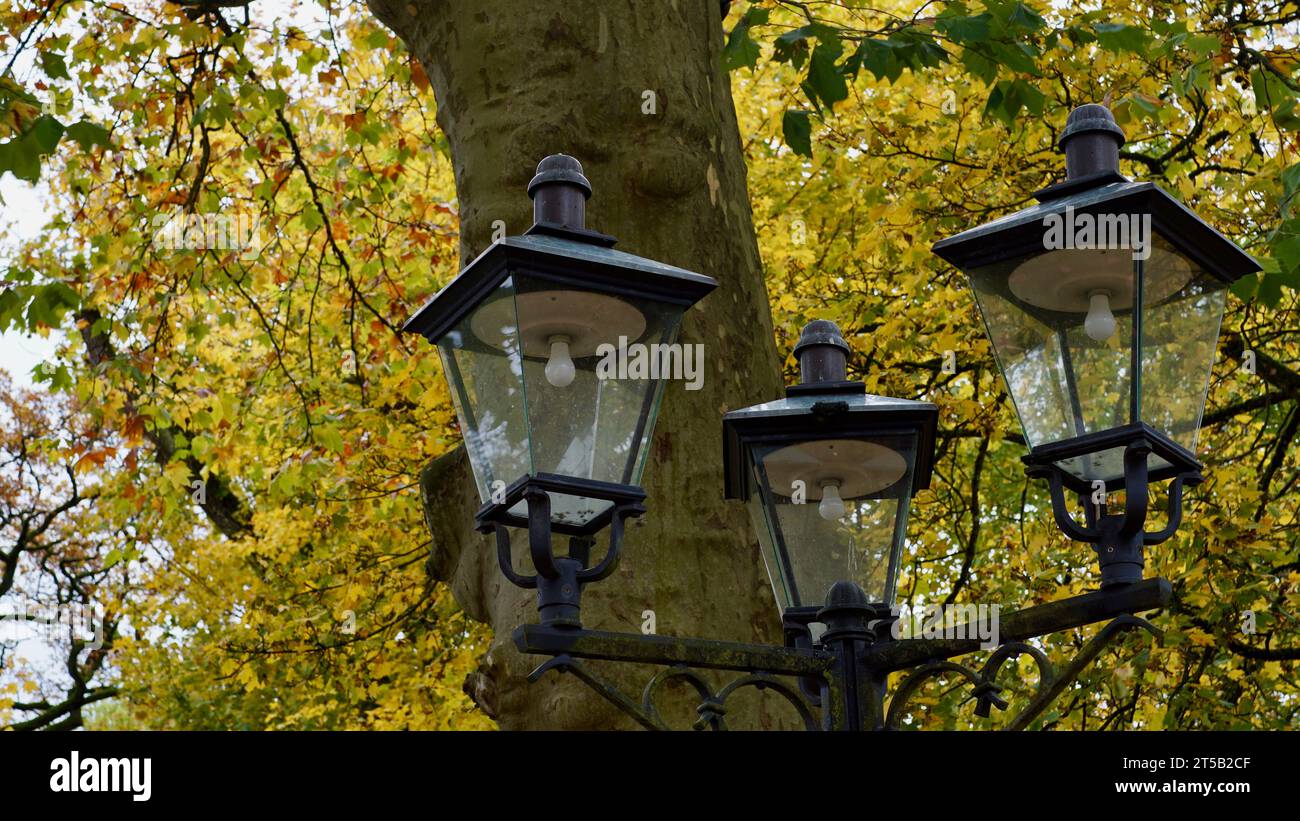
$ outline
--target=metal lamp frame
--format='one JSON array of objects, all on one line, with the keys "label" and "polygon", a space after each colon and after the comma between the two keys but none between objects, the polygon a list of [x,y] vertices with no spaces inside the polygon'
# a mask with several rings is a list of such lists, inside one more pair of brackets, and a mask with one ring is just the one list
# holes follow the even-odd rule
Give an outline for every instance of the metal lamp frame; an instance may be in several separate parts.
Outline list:
[{"label": "metal lamp frame", "polygon": [[[1117,635],[1135,628],[1160,633],[1133,614],[1167,604],[1171,585],[1158,579],[1121,585],[1010,614],[1001,619],[1000,644],[978,670],[952,659],[982,649],[974,626],[961,625],[956,634],[970,639],[900,640],[894,634],[897,612],[886,603],[871,601],[857,584],[842,580],[831,587],[823,606],[794,606],[783,611],[783,647],[587,630],[581,624],[581,597],[584,587],[610,577],[622,556],[625,520],[645,514],[641,488],[552,475],[524,476],[475,516],[479,531],[495,533],[499,566],[510,583],[537,591],[538,624],[517,627],[512,638],[521,653],[551,656],[529,675],[532,682],[551,671],[573,675],[646,729],[669,729],[656,699],[667,682],[686,683],[698,697],[694,729],[727,729],[727,703],[734,693],[752,687],[781,696],[807,730],[876,730],[901,728],[910,701],[928,679],[954,674],[970,686],[978,717],[1009,708],[997,678],[1010,659],[1029,654],[1039,671],[1036,695],[1009,723],[1012,728],[1027,728]],[[937,409],[933,404],[875,397],[850,410],[849,396],[865,396],[863,385],[844,380],[846,344],[833,324],[819,320],[806,327],[800,343],[804,384],[789,388],[786,395],[814,399],[807,409],[778,404],[736,411],[723,418],[727,497],[741,498],[749,488],[748,453],[755,444],[802,442],[832,436],[877,437],[883,434],[908,434],[919,443],[908,486],[890,488],[887,495],[912,494],[929,484]],[[1105,619],[1110,621],[1060,672],[1028,639]],[[586,659],[660,665],[637,701],[585,664]],[[550,522],[551,493],[582,495],[610,503],[602,516],[580,529]],[[534,573],[524,576],[513,567],[511,531],[525,529]],[[593,559],[594,534],[608,526],[609,548],[599,562]],[[740,673],[716,689],[705,670]],[[553,535],[570,535],[568,554],[557,555]],[[890,697],[889,676],[908,671]],[[811,624],[824,624],[825,630],[814,640]],[[526,518],[510,511],[523,502],[527,508]],[[1110,526],[1103,514],[1096,527]],[[888,572],[896,573],[896,554]]]},{"label": "metal lamp frame", "polygon": [[[897,640],[891,627],[897,614],[845,580],[832,586],[822,607],[790,607],[783,615],[784,646],[589,630],[581,625],[582,589],[610,577],[621,559],[626,520],[645,514],[644,491],[638,487],[544,474],[524,476],[476,514],[477,529],[495,536],[500,571],[511,584],[536,591],[540,623],[518,626],[512,640],[521,653],[548,656],[528,677],[534,682],[550,671],[574,675],[645,729],[669,729],[656,700],[666,682],[684,682],[698,697],[694,729],[726,729],[729,698],[751,687],[781,696],[808,730],[877,730],[902,728],[912,698],[928,680],[947,675],[966,682],[978,717],[1009,708],[998,680],[1010,660],[1028,655],[1039,671],[1035,695],[1007,724],[1008,729],[1027,729],[1106,647],[1127,631],[1144,630],[1159,639],[1160,631],[1136,614],[1167,606],[1173,592],[1166,579],[1142,579],[1142,546],[1170,539],[1181,522],[1183,489],[1200,481],[1200,463],[1167,437],[1134,419],[1132,425],[1035,449],[1025,458],[1027,473],[1048,481],[1056,523],[1068,537],[1096,545],[1102,570],[1102,589],[1001,616],[1000,643],[977,668],[952,660],[983,649],[974,629],[959,631],[968,638]],[[610,250],[610,238],[586,230],[582,222],[590,187],[575,160],[562,156],[545,159],[531,185],[536,223],[528,236],[496,243],[404,326],[435,341],[517,268],[558,281],[598,279],[605,290],[693,302],[715,287],[711,279]],[[1101,106],[1084,106],[1072,113],[1061,141],[1070,171],[1067,181],[1039,193],[1039,206],[938,243],[935,253],[963,269],[1007,258],[1041,241],[1041,216],[1070,204],[1089,209],[1139,209],[1153,213],[1154,226],[1207,271],[1229,282],[1259,269],[1255,261],[1180,204],[1148,183],[1132,183],[1117,174],[1118,148],[1124,136]],[[1106,488],[1126,491],[1124,512],[1112,514],[1085,495],[1092,488],[1059,467],[1060,459],[1123,446],[1125,475]],[[848,350],[831,323],[812,323],[796,351],[806,376],[813,373],[823,392],[856,392],[835,349]],[[1060,669],[1030,639],[1099,622],[1106,624]],[[575,494],[610,503],[603,515],[581,528],[550,521],[551,494]],[[588,659],[659,666],[637,700],[591,669]],[[1171,479],[1168,523],[1158,532],[1145,532],[1149,482]],[[734,498],[742,485],[745,422],[731,426],[726,492]],[[513,564],[511,532],[526,531],[532,573],[517,572]],[[1066,506],[1065,490],[1083,494],[1085,523],[1074,521]],[[933,440],[919,442],[915,475],[928,474]],[[598,561],[593,558],[594,535],[608,527],[610,547]],[[807,425],[807,418],[761,420],[759,429]],[[832,394],[816,415],[828,420],[841,412]],[[706,670],[738,674],[717,688]],[[567,554],[556,553],[554,535],[570,537]],[[827,628],[815,642],[809,627],[815,621]],[[1152,453],[1169,465],[1148,469]],[[904,674],[890,694],[889,677]],[[523,502],[527,515],[511,511]]]},{"label": "metal lamp frame", "polygon": [[[526,589],[537,589],[540,623],[518,626],[511,637],[520,653],[550,656],[528,676],[533,682],[552,671],[573,675],[645,729],[670,730],[656,703],[662,687],[671,680],[689,685],[699,698],[693,729],[726,730],[727,701],[739,690],[751,687],[778,695],[792,707],[805,730],[899,730],[911,700],[927,680],[946,674],[956,674],[970,686],[978,717],[1009,708],[997,679],[1009,660],[1025,654],[1033,658],[1039,674],[1035,696],[1008,722],[1008,729],[1026,729],[1118,635],[1139,628],[1159,638],[1159,630],[1134,614],[1166,606],[1173,592],[1167,580],[1151,579],[1025,609],[1000,617],[1000,646],[976,669],[951,660],[982,649],[975,629],[957,631],[972,638],[895,640],[887,629],[891,615],[869,602],[858,586],[846,581],[832,586],[825,606],[813,612],[787,612],[785,646],[765,645],[591,630],[581,627],[580,604],[582,589],[613,574],[622,553],[624,520],[645,512],[639,501],[625,497],[616,501],[607,554],[593,563],[590,537],[572,536],[568,555],[557,555],[553,545],[547,491],[538,482],[525,482],[521,493],[529,507],[528,545],[536,573],[526,576],[513,570],[510,525],[485,521],[482,528],[495,533],[500,567],[508,581]],[[1029,639],[1098,622],[1108,622],[1063,668],[1056,667]],[[661,666],[636,700],[584,664],[589,659]],[[827,626],[819,641],[813,644],[805,629],[813,619]],[[717,688],[704,671],[740,673]],[[909,671],[890,697],[887,686],[890,673]]]}]

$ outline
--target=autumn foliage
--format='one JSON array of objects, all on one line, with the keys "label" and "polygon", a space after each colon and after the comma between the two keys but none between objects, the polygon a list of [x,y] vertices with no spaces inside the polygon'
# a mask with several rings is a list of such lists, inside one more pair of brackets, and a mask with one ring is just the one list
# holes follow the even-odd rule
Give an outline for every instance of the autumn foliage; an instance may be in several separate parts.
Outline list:
[{"label": "autumn foliage", "polygon": [[[85,684],[108,694],[84,705],[87,726],[171,728],[486,728],[492,724],[461,690],[487,639],[427,571],[427,518],[438,502],[419,498],[419,469],[460,441],[435,350],[397,331],[403,319],[457,272],[458,209],[452,163],[422,68],[362,6],[324,1],[302,20],[206,13],[163,2],[9,2],[0,12],[0,112],[0,171],[49,186],[54,216],[42,233],[7,247],[0,272],[0,327],[59,337],[59,354],[36,373],[44,395],[20,396],[6,384],[4,459],[36,459],[52,484],[18,486],[0,465],[0,504],[49,512],[76,487],[85,499],[56,516],[40,558],[10,559],[18,531],[0,527],[0,568],[34,584],[42,561],[71,562],[92,572],[73,587],[110,610],[111,640]],[[1101,11],[990,0],[933,4],[733,2],[726,46],[779,351],[789,351],[806,320],[836,320],[854,348],[850,372],[874,393],[930,399],[942,409],[935,483],[914,505],[899,596],[904,602],[983,601],[1019,608],[1095,587],[1090,551],[1058,534],[1042,486],[1023,477],[1019,429],[964,279],[928,251],[937,239],[1019,208],[1064,172],[1053,143],[1073,105],[1106,100],[1127,136],[1121,171],[1163,186],[1265,265],[1231,295],[1200,440],[1207,471],[1179,537],[1149,552],[1148,570],[1174,582],[1174,604],[1153,619],[1167,634],[1162,647],[1136,635],[1102,658],[1042,721],[1048,728],[1278,728],[1296,725],[1300,647],[1300,336],[1300,226],[1291,200],[1299,187],[1300,5],[1118,2]],[[21,724],[67,698],[67,680],[40,689],[19,655],[0,655],[0,724]],[[936,689],[920,700],[914,726],[976,727],[963,695]],[[1067,654],[1087,633],[1051,636],[1046,649]]]}]

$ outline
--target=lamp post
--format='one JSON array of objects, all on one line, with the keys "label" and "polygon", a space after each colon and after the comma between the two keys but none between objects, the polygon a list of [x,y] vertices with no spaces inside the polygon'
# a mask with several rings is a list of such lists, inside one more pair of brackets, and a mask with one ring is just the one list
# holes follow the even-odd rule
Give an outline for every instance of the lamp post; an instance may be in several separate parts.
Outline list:
[{"label": "lamp post", "polygon": [[[1007,707],[996,679],[1008,660],[1028,654],[1039,669],[1037,694],[1008,724],[1026,728],[1121,631],[1156,628],[1133,614],[1167,605],[1172,591],[1165,579],[1141,579],[1140,544],[1173,534],[1141,534],[1147,482],[1172,477],[1175,490],[1200,477],[1192,450],[1214,341],[1205,325],[1222,311],[1222,287],[1254,262],[1158,189],[1119,178],[1112,161],[1123,135],[1092,106],[1073,113],[1063,141],[1071,178],[1041,194],[1043,205],[943,241],[935,252],[969,272],[1030,444],[1029,470],[1050,480],[1058,519],[1069,534],[1121,555],[1102,559],[1103,589],[1003,615],[995,647],[977,671],[951,659],[989,647],[965,624],[943,639],[900,639],[894,595],[911,497],[930,482],[938,410],[930,403],[873,396],[846,377],[849,346],[833,322],[812,321],[795,347],[803,379],[784,398],[729,413],[723,417],[725,496],[747,502],[784,623],[784,646],[587,630],[580,621],[582,587],[608,577],[618,565],[624,520],[646,513],[639,481],[662,390],[663,372],[629,380],[607,358],[630,341],[672,343],[683,312],[715,287],[713,279],[612,249],[613,239],[585,228],[583,211],[591,190],[577,161],[559,154],[542,160],[530,187],[536,223],[523,236],[498,240],[406,324],[439,346],[483,505],[474,518],[479,531],[495,534],[501,572],[512,584],[538,590],[539,623],[519,626],[512,637],[520,652],[551,657],[533,671],[531,681],[552,670],[576,676],[646,729],[667,729],[655,699],[666,681],[686,682],[699,696],[697,728],[725,729],[726,702],[740,688],[760,688],[785,698],[808,729],[851,730],[899,727],[912,694],[929,678],[956,674],[971,686],[978,716]],[[1160,233],[1147,260],[1118,264],[1115,256],[1047,256],[1040,227],[1046,213],[1095,213],[1098,206],[1150,217]],[[1111,518],[1095,504],[1084,527],[1065,512],[1062,487],[1090,492],[1093,480],[1128,492],[1125,515]],[[1061,671],[1026,639],[1101,621],[1108,622]],[[587,658],[660,666],[637,702],[585,665]],[[1183,352],[1160,353],[1183,330],[1209,346],[1191,366]],[[511,561],[511,530],[526,530],[533,573],[518,572]],[[609,549],[599,561],[592,560],[593,535],[609,527]],[[718,688],[705,671],[728,671],[737,676]],[[570,536],[567,553],[555,550],[555,534]],[[1172,394],[1143,393],[1143,384],[1170,387]],[[1201,382],[1171,384],[1191,373]]]}]

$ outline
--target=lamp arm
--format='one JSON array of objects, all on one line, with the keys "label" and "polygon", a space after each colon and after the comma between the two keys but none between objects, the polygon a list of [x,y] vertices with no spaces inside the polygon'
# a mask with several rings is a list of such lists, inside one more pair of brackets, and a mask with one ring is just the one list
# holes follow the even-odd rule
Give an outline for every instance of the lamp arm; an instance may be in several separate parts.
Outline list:
[{"label": "lamp arm", "polygon": [[1033,467],[1025,472],[1029,478],[1045,478],[1048,482],[1054,518],[1059,529],[1069,538],[1076,541],[1093,543],[1098,539],[1100,534],[1097,528],[1080,526],[1071,516],[1067,508],[1060,472],[1050,466]]},{"label": "lamp arm", "polygon": [[493,528],[496,536],[498,564],[504,576],[513,584],[519,587],[527,589],[537,588],[537,579],[536,575],[524,576],[516,572],[513,567],[510,535],[508,529],[501,525],[497,525]]},{"label": "lamp arm", "polygon": [[1118,529],[1118,535],[1125,539],[1131,538],[1142,532],[1145,523],[1149,501],[1148,474],[1147,460],[1152,448],[1145,439],[1137,439],[1126,446],[1124,454],[1124,468],[1125,498],[1123,520]]},{"label": "lamp arm", "polygon": [[[579,627],[541,624],[519,626],[513,633],[514,644],[523,654],[551,656],[528,676],[533,682],[549,671],[573,674],[647,729],[667,729],[654,701],[659,686],[671,681],[687,684],[698,696],[696,729],[725,729],[728,696],[747,687],[771,691],[794,707],[806,729],[848,729],[848,708],[869,681],[883,681],[887,672],[914,668],[891,700],[887,717],[879,723],[862,723],[862,728],[899,727],[908,699],[924,681],[942,673],[956,673],[973,687],[977,716],[988,716],[992,708],[1008,708],[995,678],[1008,660],[1027,653],[1040,670],[1037,691],[1028,707],[1012,720],[1009,729],[1024,729],[1062,692],[1117,634],[1134,626],[1159,634],[1150,624],[1129,614],[1165,606],[1173,593],[1167,580],[1152,579],[1114,590],[1094,592],[1008,614],[1001,621],[1000,644],[979,673],[946,659],[981,650],[980,638],[888,641],[854,649],[845,668],[846,657],[827,647],[797,648],[664,636],[594,631]],[[1111,620],[1061,673],[1057,673],[1046,654],[1026,642],[1031,638],[1106,620]],[[646,687],[640,704],[582,664],[587,659],[664,667]],[[696,671],[736,671],[743,675],[718,689]],[[780,678],[820,682],[821,696],[815,700],[801,687]]]},{"label": "lamp arm", "polygon": [[1177,475],[1172,482],[1169,489],[1167,525],[1160,531],[1142,534],[1144,544],[1149,545],[1162,543],[1173,536],[1181,524],[1182,513],[1183,491],[1184,486],[1190,487],[1201,483],[1204,479],[1199,472],[1191,472]]}]

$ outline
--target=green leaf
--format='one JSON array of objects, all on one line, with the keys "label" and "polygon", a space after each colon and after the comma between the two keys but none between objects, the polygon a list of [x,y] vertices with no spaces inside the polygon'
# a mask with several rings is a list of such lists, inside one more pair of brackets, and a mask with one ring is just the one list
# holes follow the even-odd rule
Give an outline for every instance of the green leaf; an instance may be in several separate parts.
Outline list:
[{"label": "green leaf", "polygon": [[1272,113],[1274,123],[1281,129],[1289,131],[1300,130],[1300,114],[1297,110],[1298,101],[1296,97],[1288,95],[1279,106],[1274,108]]},{"label": "green leaf", "polygon": [[1027,73],[1039,76],[1040,72],[1034,58],[1037,54],[1030,45],[1023,43],[1012,45],[995,42],[988,44],[988,52],[992,59],[1018,73]]},{"label": "green leaf", "polygon": [[1300,271],[1300,236],[1290,235],[1272,244],[1271,250],[1279,265],[1278,272],[1293,272]]},{"label": "green leaf", "polygon": [[202,319],[194,319],[186,325],[186,332],[188,337],[195,343],[201,343],[204,338],[208,335],[210,328],[206,321]]},{"label": "green leaf", "polygon": [[1300,290],[1300,268],[1296,268],[1288,271],[1281,271],[1271,275],[1284,287],[1294,290]]},{"label": "green leaf", "polygon": [[946,62],[950,56],[930,34],[914,29],[905,29],[889,39],[899,51],[899,59],[914,69],[938,67]]},{"label": "green leaf", "polygon": [[331,425],[318,425],[313,430],[316,441],[331,451],[337,453],[341,453],[344,448],[344,442],[337,428]]},{"label": "green leaf", "polygon": [[1127,51],[1137,53],[1144,51],[1149,41],[1149,35],[1145,30],[1139,27],[1122,24],[1098,23],[1093,26],[1101,47],[1107,50],[1117,52]]},{"label": "green leaf", "polygon": [[1041,115],[1045,105],[1045,96],[1037,88],[1022,80],[1002,80],[992,88],[984,110],[985,116],[992,116],[1010,126],[1014,123],[1023,107],[1032,114]]},{"label": "green leaf", "polygon": [[1283,170],[1281,177],[1284,186],[1283,201],[1285,206],[1289,209],[1290,204],[1300,186],[1300,163],[1296,163]]},{"label": "green leaf", "polygon": [[26,300],[18,294],[17,289],[7,288],[0,292],[0,332],[6,331],[11,327],[22,327],[21,319]]},{"label": "green leaf", "polygon": [[53,366],[45,361],[35,366],[31,372],[33,381],[47,383],[52,391],[56,391],[70,389],[74,384],[67,366],[60,364]]},{"label": "green leaf", "polygon": [[32,139],[41,154],[48,154],[54,151],[64,132],[64,127],[56,118],[49,116],[43,116],[35,120],[23,139]]},{"label": "green leaf", "polygon": [[1046,27],[1045,19],[1023,3],[1017,1],[1007,18],[1007,22],[1010,27],[1019,29],[1025,32],[1034,32]]},{"label": "green leaf", "polygon": [[812,157],[811,142],[811,125],[809,112],[798,110],[787,110],[783,115],[782,123],[784,140],[787,145],[799,155]]},{"label": "green leaf", "polygon": [[982,53],[973,48],[964,49],[960,59],[964,67],[975,77],[987,85],[992,85],[996,79],[998,72],[998,65]]},{"label": "green leaf", "polygon": [[1281,299],[1283,282],[1281,277],[1275,274],[1264,274],[1259,276],[1258,290],[1256,295],[1260,302],[1270,308],[1276,307]]},{"label": "green leaf", "polygon": [[1123,102],[1135,108],[1141,113],[1143,118],[1153,118],[1158,115],[1159,107],[1143,96],[1138,94],[1132,94],[1124,98]]},{"label": "green leaf", "polygon": [[1201,57],[1203,57],[1222,49],[1223,45],[1221,39],[1216,35],[1194,35],[1187,38],[1184,44],[1185,48],[1190,52]]},{"label": "green leaf", "polygon": [[1022,80],[1016,80],[1015,85],[1017,98],[1022,106],[1035,116],[1041,115],[1044,111],[1046,96],[1034,86]]},{"label": "green leaf", "polygon": [[40,52],[40,60],[42,69],[47,76],[52,79],[71,79],[64,58],[60,54],[53,52]]},{"label": "green leaf", "polygon": [[86,120],[82,120],[67,127],[66,132],[67,136],[76,142],[84,150],[89,150],[96,145],[108,149],[112,147],[109,132],[101,126]]},{"label": "green leaf", "polygon": [[761,49],[750,33],[753,26],[767,23],[770,15],[769,9],[752,5],[733,29],[723,50],[723,66],[728,71],[743,67],[753,69],[761,55]]},{"label": "green leaf", "polygon": [[774,40],[774,59],[780,62],[790,63],[796,70],[801,68],[809,52],[807,41],[814,38],[824,44],[839,43],[838,34],[834,28],[820,24],[812,24],[787,32]]},{"label": "green leaf", "polygon": [[935,29],[954,41],[965,43],[972,42],[984,42],[990,38],[992,17],[987,11],[976,16],[948,16],[940,15],[935,22]]},{"label": "green leaf", "polygon": [[899,60],[893,43],[888,40],[872,39],[868,38],[861,41],[854,55],[854,66],[860,65],[872,74],[876,80],[889,79],[892,84],[901,74],[903,66]]},{"label": "green leaf", "polygon": [[30,143],[20,138],[14,138],[0,144],[0,176],[7,171],[19,179],[34,183],[38,181],[40,171],[39,154]]},{"label": "green leaf", "polygon": [[40,287],[27,306],[27,319],[29,328],[35,328],[41,325],[52,327],[58,326],[67,312],[80,306],[80,296],[70,287],[64,283],[56,281]]},{"label": "green leaf", "polygon": [[1270,71],[1260,68],[1256,68],[1251,73],[1251,82],[1257,108],[1262,111],[1266,111],[1282,109],[1289,103],[1294,106],[1294,95],[1286,85]]},{"label": "green leaf", "polygon": [[34,183],[40,178],[40,158],[54,151],[64,132],[64,127],[55,117],[43,116],[36,119],[27,131],[20,136],[15,137],[0,145],[0,175],[7,171],[19,178]]},{"label": "green leaf", "polygon": [[829,108],[833,108],[834,104],[847,98],[848,92],[845,79],[836,66],[835,61],[840,53],[839,44],[831,45],[822,42],[814,49],[809,65],[807,84],[813,93],[809,95],[818,98]]}]

